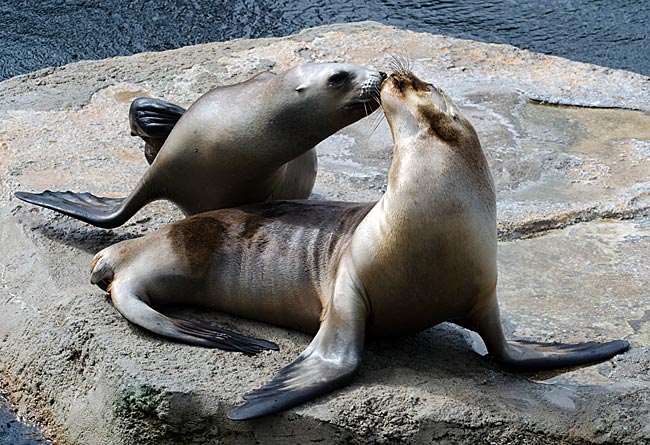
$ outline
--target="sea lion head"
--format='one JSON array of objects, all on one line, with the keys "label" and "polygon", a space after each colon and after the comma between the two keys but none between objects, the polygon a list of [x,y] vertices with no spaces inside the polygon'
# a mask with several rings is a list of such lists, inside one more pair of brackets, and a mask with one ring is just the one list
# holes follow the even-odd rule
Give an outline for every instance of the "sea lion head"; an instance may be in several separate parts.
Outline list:
[{"label": "sea lion head", "polygon": [[444,144],[460,147],[480,149],[479,139],[471,123],[462,115],[457,106],[439,87],[421,80],[410,71],[406,69],[399,69],[394,73],[390,75],[382,85],[381,94],[381,102],[395,142],[418,136],[427,138],[434,137]]},{"label": "sea lion head", "polygon": [[282,79],[283,85],[283,90],[290,90],[289,97],[283,95],[286,109],[290,111],[294,121],[299,116],[306,121],[318,121],[320,130],[331,134],[369,114],[379,107],[379,99],[381,83],[388,76],[384,73],[372,68],[352,64],[332,63],[309,63],[296,66],[285,73]]}]

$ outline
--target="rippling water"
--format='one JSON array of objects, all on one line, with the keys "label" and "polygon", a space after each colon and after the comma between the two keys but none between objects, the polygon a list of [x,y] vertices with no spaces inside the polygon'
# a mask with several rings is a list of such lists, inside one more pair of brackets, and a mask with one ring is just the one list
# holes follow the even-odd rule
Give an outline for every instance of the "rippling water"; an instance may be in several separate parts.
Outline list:
[{"label": "rippling water", "polygon": [[649,25],[650,21],[650,0],[512,0],[496,1],[462,0],[419,1],[407,0],[330,0],[326,2],[251,0],[124,0],[102,1],[74,0],[49,0],[33,1],[3,0],[0,5],[0,79],[46,67],[83,59],[96,59],[145,51],[155,51],[211,41],[220,41],[240,37],[262,37],[286,35],[307,27],[338,22],[356,21],[370,19],[404,28],[492,42],[509,43],[523,48],[650,75]]}]

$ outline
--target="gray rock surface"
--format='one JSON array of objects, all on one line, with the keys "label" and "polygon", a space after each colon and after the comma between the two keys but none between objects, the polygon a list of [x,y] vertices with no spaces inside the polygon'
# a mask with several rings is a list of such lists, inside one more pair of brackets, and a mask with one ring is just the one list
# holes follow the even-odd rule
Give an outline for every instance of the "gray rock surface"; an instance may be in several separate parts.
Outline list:
[{"label": "gray rock surface", "polygon": [[[13,403],[43,426],[61,444],[237,444],[260,443],[615,444],[650,444],[650,78],[533,53],[510,47],[409,32],[369,22],[314,28],[292,37],[207,44],[160,53],[147,53],[44,70],[0,83],[0,376]],[[176,307],[173,312],[278,342],[282,351],[251,357],[171,343],[131,326],[114,310],[102,292],[89,284],[89,262],[96,251],[123,238],[141,235],[182,217],[170,204],[155,202],[118,230],[101,230],[14,199],[12,191],[73,190],[118,196],[128,193],[147,167],[139,141],[129,136],[127,116],[130,99],[146,94],[186,105],[214,86],[237,82],[266,69],[281,70],[305,61],[344,61],[388,68],[391,53],[408,57],[416,74],[440,85],[459,103],[476,128],[488,154],[499,193],[499,292],[505,326],[509,337],[573,342],[625,338],[633,344],[630,352],[598,365],[548,374],[522,375],[508,373],[480,355],[485,347],[470,332],[445,324],[406,338],[368,344],[360,374],[349,387],[277,416],[246,423],[228,422],[224,412],[240,402],[241,395],[271,378],[278,369],[292,361],[310,341],[305,335],[212,312]],[[385,121],[377,113],[323,142],[319,149],[320,170],[314,198],[372,201],[382,194],[393,146]]]}]

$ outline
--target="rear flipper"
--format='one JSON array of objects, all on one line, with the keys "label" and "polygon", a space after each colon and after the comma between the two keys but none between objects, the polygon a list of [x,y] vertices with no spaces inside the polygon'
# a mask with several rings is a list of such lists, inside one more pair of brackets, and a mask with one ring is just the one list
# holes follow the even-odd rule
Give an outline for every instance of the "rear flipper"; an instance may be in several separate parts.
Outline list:
[{"label": "rear flipper", "polygon": [[479,308],[470,315],[469,326],[480,334],[484,341],[491,356],[506,367],[518,371],[535,371],[570,367],[601,362],[627,350],[630,346],[626,340],[616,340],[603,343],[589,342],[577,344],[545,343],[529,341],[506,341],[502,329],[496,297],[493,295],[487,305]]},{"label": "rear flipper", "polygon": [[177,122],[185,112],[185,108],[163,100],[145,97],[141,97],[134,100],[131,105],[129,112],[129,121],[132,135],[141,137],[145,142],[145,156],[149,164],[153,162],[157,154]]},{"label": "rear flipper", "polygon": [[[51,209],[102,228],[115,228],[126,222],[143,206],[152,200],[144,193],[139,193],[137,188],[136,192],[127,198],[115,198],[99,197],[89,193],[57,192],[47,190],[41,193],[16,192],[15,196],[24,201]],[[139,136],[146,141],[145,154],[150,165],[173,128],[186,110],[172,103],[157,99],[147,98],[138,98],[133,101],[129,113],[129,118],[132,134]]]},{"label": "rear flipper", "polygon": [[230,420],[247,420],[279,412],[340,388],[352,380],[360,368],[367,314],[367,308],[348,272],[352,269],[348,266],[337,278],[333,300],[326,312],[318,332],[306,350],[293,362],[279,372],[272,381],[244,396],[245,403],[226,414]]},{"label": "rear flipper", "polygon": [[570,367],[600,362],[609,359],[618,354],[625,351],[629,348],[629,342],[622,340],[616,340],[603,343],[589,342],[576,344],[546,343],[527,341],[507,341],[506,352],[497,356],[495,353],[495,359],[500,362],[506,367],[518,371],[534,371]]},{"label": "rear flipper", "polygon": [[[256,354],[265,350],[279,350],[278,346],[272,342],[242,335],[224,329],[208,326],[204,324],[190,321],[176,319],[159,313],[147,304],[127,285],[123,284],[116,280],[111,283],[108,287],[114,306],[126,319],[143,328],[155,333],[184,343],[231,351],[241,352],[247,354]],[[92,281],[96,284],[104,283],[99,276],[93,274]]]},{"label": "rear flipper", "polygon": [[126,222],[139,208],[139,207],[132,213],[124,211],[126,202],[124,198],[114,198],[100,197],[87,193],[77,193],[69,191],[63,192],[57,192],[47,190],[41,193],[15,192],[15,196],[24,201],[51,209],[102,228],[114,228]]}]

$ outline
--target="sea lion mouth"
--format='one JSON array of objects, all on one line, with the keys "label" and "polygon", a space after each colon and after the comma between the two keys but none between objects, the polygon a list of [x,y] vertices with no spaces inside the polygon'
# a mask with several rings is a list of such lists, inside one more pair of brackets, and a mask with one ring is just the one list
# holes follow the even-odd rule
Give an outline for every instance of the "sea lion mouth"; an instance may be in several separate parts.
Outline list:
[{"label": "sea lion mouth", "polygon": [[373,110],[379,106],[379,94],[377,97],[367,98],[359,98],[354,101],[345,107],[347,110],[365,107],[366,108],[372,107]]},{"label": "sea lion mouth", "polygon": [[351,109],[363,107],[367,109],[370,108],[373,110],[379,107],[380,103],[380,97],[381,87],[383,83],[388,76],[385,72],[379,71],[377,73],[368,77],[360,87],[360,93],[358,97],[345,107],[347,109]]}]

